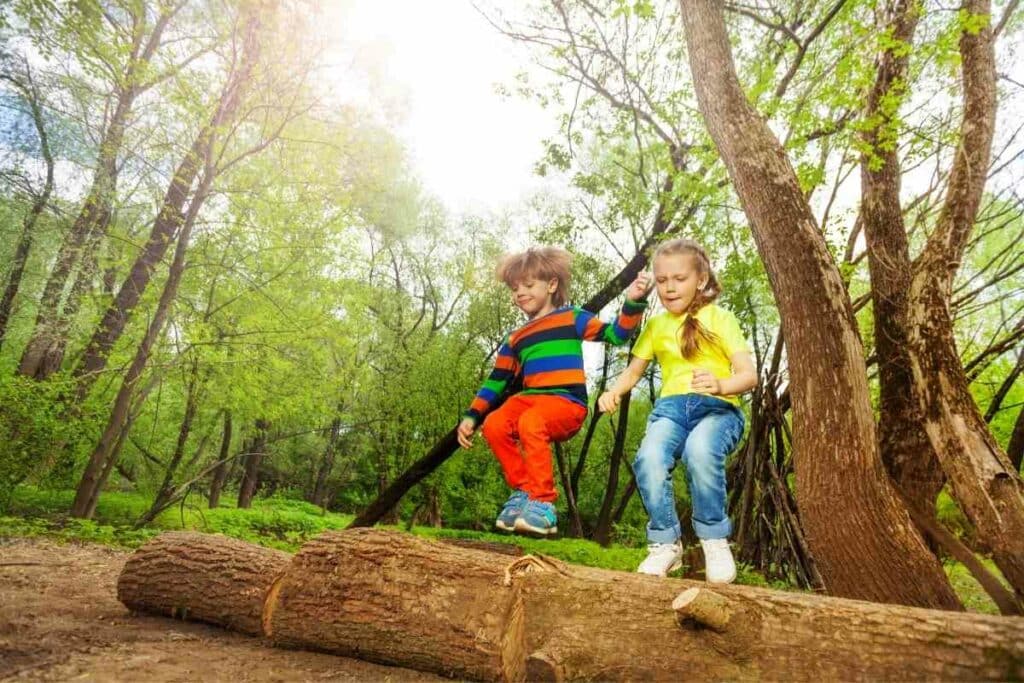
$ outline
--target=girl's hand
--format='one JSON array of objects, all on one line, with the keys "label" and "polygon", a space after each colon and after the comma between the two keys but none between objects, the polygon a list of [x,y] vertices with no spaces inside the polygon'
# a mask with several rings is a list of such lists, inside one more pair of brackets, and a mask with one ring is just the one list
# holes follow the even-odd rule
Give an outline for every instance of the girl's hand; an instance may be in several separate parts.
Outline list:
[{"label": "girl's hand", "polygon": [[717,377],[709,371],[703,368],[696,368],[693,372],[691,387],[694,392],[712,395],[717,395],[721,394],[721,386]]},{"label": "girl's hand", "polygon": [[610,414],[615,412],[619,407],[621,396],[610,391],[603,392],[598,400],[598,406],[601,412],[609,413]]},{"label": "girl's hand", "polygon": [[640,272],[635,279],[629,286],[626,291],[626,298],[631,301],[635,302],[642,301],[647,295],[650,290],[652,284],[652,280],[650,274],[646,272]]},{"label": "girl's hand", "polygon": [[467,417],[462,419],[457,428],[457,439],[461,446],[467,449],[472,448],[472,438],[475,431],[475,421],[471,418]]}]

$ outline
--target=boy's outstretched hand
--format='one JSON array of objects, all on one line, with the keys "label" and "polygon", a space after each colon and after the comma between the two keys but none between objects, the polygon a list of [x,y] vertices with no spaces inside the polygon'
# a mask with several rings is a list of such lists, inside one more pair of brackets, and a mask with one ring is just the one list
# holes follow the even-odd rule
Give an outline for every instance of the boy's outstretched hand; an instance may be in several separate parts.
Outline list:
[{"label": "boy's outstretched hand", "polygon": [[626,298],[631,301],[637,302],[645,299],[652,286],[652,279],[649,273],[641,271],[629,286],[626,291]]},{"label": "boy's outstretched hand", "polygon": [[598,399],[598,406],[601,412],[612,414],[618,409],[621,399],[620,395],[606,390]]},{"label": "boy's outstretched hand", "polygon": [[457,428],[457,439],[461,446],[468,449],[472,447],[472,437],[475,431],[475,421],[472,419],[467,417],[462,419]]}]

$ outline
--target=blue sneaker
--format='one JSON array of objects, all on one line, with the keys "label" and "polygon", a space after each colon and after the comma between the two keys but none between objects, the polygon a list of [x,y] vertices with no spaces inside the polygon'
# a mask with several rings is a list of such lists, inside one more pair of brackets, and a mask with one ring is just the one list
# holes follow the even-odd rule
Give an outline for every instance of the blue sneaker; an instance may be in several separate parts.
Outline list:
[{"label": "blue sneaker", "polygon": [[515,522],[515,531],[534,535],[545,536],[557,534],[557,517],[554,505],[547,502],[532,500],[527,501],[521,514]]},{"label": "blue sneaker", "polygon": [[528,495],[525,491],[519,490],[515,490],[506,502],[495,522],[495,527],[502,531],[513,532],[515,529],[515,523],[521,514],[528,499]]}]

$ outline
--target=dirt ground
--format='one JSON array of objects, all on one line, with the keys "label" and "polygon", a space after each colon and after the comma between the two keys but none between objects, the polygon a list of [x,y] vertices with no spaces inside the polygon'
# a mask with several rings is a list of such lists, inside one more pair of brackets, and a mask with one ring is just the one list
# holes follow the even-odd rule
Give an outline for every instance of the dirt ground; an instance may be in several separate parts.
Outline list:
[{"label": "dirt ground", "polygon": [[447,681],[433,675],[317,653],[276,649],[256,639],[213,627],[130,613],[115,597],[116,579],[129,553],[95,545],[61,545],[41,539],[0,539],[0,681],[198,681]]}]

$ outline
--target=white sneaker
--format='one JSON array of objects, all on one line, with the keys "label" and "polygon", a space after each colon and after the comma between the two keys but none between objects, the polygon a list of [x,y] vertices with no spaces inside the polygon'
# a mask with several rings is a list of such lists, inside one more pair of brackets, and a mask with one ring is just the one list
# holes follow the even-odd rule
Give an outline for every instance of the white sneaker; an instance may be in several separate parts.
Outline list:
[{"label": "white sneaker", "polygon": [[731,583],[735,580],[737,572],[732,553],[727,538],[719,539],[702,539],[701,543],[705,559],[705,574],[707,583],[726,584]]},{"label": "white sneaker", "polygon": [[649,543],[647,556],[639,566],[637,572],[639,573],[665,577],[667,573],[681,567],[682,546],[680,541],[673,543]]}]

